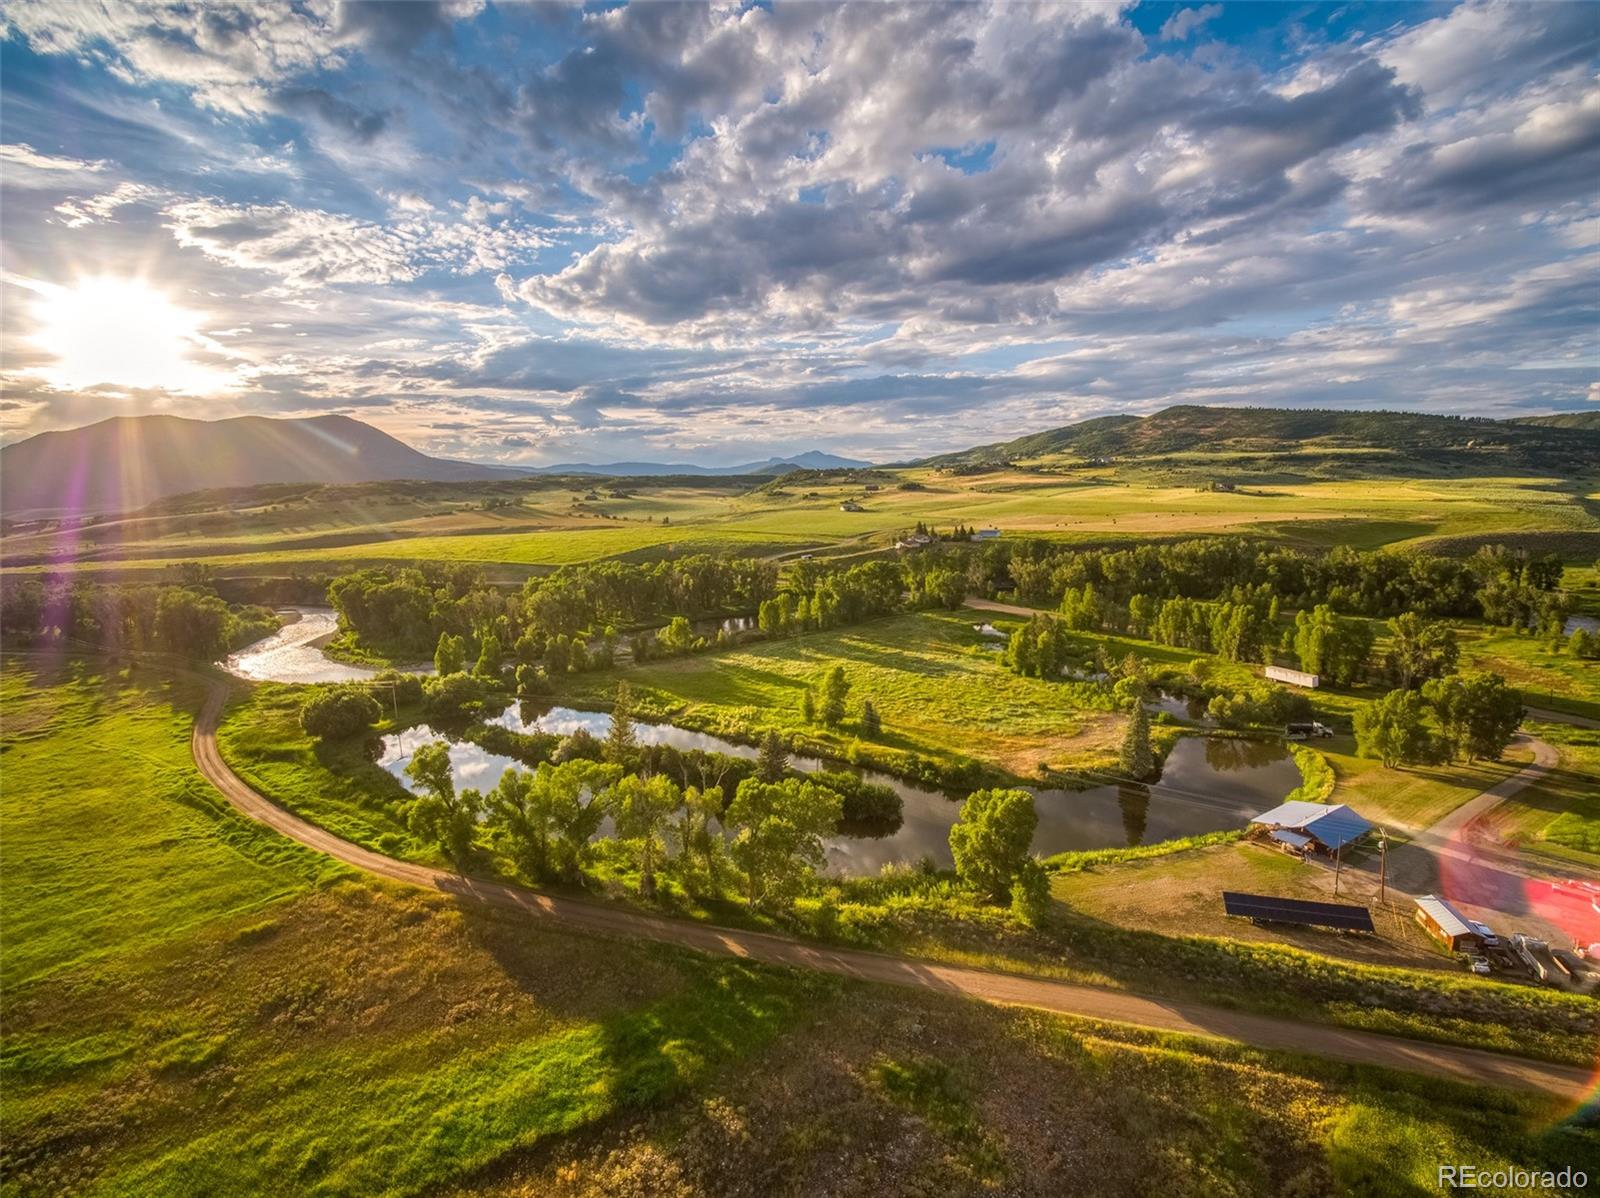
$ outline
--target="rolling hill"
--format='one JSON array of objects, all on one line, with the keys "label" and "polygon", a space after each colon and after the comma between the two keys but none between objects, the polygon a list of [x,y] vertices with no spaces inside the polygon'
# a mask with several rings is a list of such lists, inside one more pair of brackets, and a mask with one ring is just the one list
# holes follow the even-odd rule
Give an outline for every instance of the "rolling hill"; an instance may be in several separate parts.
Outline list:
[{"label": "rolling hill", "polygon": [[558,475],[566,474],[629,477],[664,476],[731,476],[787,473],[796,469],[809,470],[858,469],[868,467],[870,463],[817,451],[809,451],[785,457],[773,456],[766,459],[727,467],[710,467],[686,463],[667,463],[640,461],[603,464],[569,463],[532,468],[535,473]]},{"label": "rolling hill", "polygon": [[132,510],[164,497],[202,489],[302,482],[350,483],[406,479],[457,481],[518,477],[523,471],[429,457],[370,425],[336,414],[295,420],[248,416],[208,422],[166,415],[112,418],[74,430],[46,432],[0,449],[0,507],[8,517]]},{"label": "rolling hill", "polygon": [[1550,467],[1591,468],[1600,458],[1600,428],[1584,417],[1502,421],[1407,412],[1176,406],[1146,417],[1119,415],[1097,418],[1011,440],[923,459],[917,465],[957,468],[1046,459],[1144,458],[1199,451],[1224,454],[1365,451],[1381,450],[1416,460],[1451,458],[1498,460]]}]

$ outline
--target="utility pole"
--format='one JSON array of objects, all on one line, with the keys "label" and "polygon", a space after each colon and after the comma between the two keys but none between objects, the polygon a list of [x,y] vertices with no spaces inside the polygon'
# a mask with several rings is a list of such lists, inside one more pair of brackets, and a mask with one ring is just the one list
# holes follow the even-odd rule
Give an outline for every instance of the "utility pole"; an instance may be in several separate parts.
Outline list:
[{"label": "utility pole", "polygon": [[1380,904],[1386,902],[1386,873],[1387,839],[1386,830],[1380,827]]},{"label": "utility pole", "polygon": [[1335,898],[1339,896],[1340,879],[1342,871],[1342,843],[1336,849],[1336,870],[1334,894]]}]

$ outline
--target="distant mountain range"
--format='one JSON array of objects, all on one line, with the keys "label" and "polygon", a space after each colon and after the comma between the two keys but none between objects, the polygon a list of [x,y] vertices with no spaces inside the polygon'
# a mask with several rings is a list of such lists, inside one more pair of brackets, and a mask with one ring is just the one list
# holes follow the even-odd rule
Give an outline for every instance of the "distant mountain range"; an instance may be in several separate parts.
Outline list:
[{"label": "distant mountain range", "polygon": [[408,479],[462,481],[517,477],[520,471],[430,457],[365,423],[338,414],[289,420],[255,416],[206,421],[163,415],[112,418],[78,429],[43,433],[0,449],[0,510],[8,517],[138,509],[155,500],[190,491],[271,483],[332,482],[348,483]]},{"label": "distant mountain range", "polygon": [[[0,448],[0,512],[11,518],[138,509],[157,500],[192,491],[281,483],[350,483],[401,480],[457,482],[566,474],[620,477],[774,475],[797,469],[860,469],[870,463],[816,451],[723,467],[658,462],[570,463],[535,468],[490,465],[434,458],[363,422],[337,415],[298,419],[243,417],[210,421],[155,415],[112,418],[83,428],[46,433]],[[975,469],[1011,462],[1155,457],[1191,451],[1274,454],[1385,450],[1403,461],[1499,461],[1550,469],[1589,470],[1600,460],[1600,413],[1582,412],[1502,421],[1404,412],[1176,407],[1145,417],[1116,414],[1014,439],[922,459],[917,465]]]},{"label": "distant mountain range", "polygon": [[584,463],[572,463],[533,468],[537,474],[586,474],[610,476],[644,476],[689,475],[726,476],[785,473],[795,469],[823,470],[867,468],[871,463],[816,451],[809,451],[790,457],[770,457],[765,460],[727,467],[710,467],[681,463],[623,462],[600,465]]},{"label": "distant mountain range", "polygon": [[1122,414],[1097,418],[1011,440],[921,459],[916,465],[970,467],[1061,457],[1076,459],[1150,457],[1183,452],[1231,453],[1284,453],[1311,450],[1387,450],[1419,461],[1441,455],[1495,453],[1517,461],[1548,466],[1592,466],[1600,457],[1600,413],[1576,413],[1502,421],[1407,412],[1176,406],[1145,417]]},{"label": "distant mountain range", "polygon": [[792,469],[856,468],[868,464],[817,452],[723,468],[643,462],[602,465],[575,464],[538,468],[487,465],[431,457],[368,424],[340,415],[285,419],[252,416],[206,421],[163,415],[112,418],[78,429],[49,432],[0,448],[0,512],[11,518],[135,510],[159,499],[193,491],[277,483],[350,483],[399,480],[470,481],[524,477],[530,474],[651,475],[721,475],[782,473]]}]

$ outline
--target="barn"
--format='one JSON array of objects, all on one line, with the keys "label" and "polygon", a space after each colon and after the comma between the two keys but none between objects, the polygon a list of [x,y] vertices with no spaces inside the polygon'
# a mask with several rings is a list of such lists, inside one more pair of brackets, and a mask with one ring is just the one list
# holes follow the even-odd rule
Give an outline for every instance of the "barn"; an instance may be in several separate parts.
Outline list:
[{"label": "barn", "polygon": [[1252,828],[1262,828],[1273,841],[1292,852],[1302,855],[1313,853],[1332,855],[1344,847],[1358,841],[1373,829],[1374,825],[1344,804],[1334,805],[1297,800],[1289,802],[1257,816],[1250,821]]}]

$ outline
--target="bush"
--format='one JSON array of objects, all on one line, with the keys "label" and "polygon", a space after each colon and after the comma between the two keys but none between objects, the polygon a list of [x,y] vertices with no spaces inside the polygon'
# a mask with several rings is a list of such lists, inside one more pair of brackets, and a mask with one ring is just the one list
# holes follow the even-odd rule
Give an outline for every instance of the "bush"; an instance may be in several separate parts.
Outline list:
[{"label": "bush", "polygon": [[422,702],[423,692],[422,678],[418,675],[387,669],[376,675],[374,681],[382,685],[379,694],[390,693],[394,701],[398,706],[414,706]]},{"label": "bush", "polygon": [[1048,874],[1038,860],[1030,857],[1023,864],[1012,883],[1011,911],[1016,918],[1029,927],[1039,927],[1048,917],[1051,899]]},{"label": "bush", "polygon": [[442,722],[459,722],[476,718],[481,712],[489,690],[482,679],[465,673],[455,673],[430,679],[423,686],[426,710],[430,718]]},{"label": "bush", "polygon": [[899,825],[903,814],[903,802],[900,795],[889,786],[865,781],[857,775],[844,771],[817,771],[807,775],[809,779],[839,794],[843,799],[843,820],[848,823],[862,823]]},{"label": "bush", "polygon": [[350,687],[340,687],[313,694],[301,707],[301,726],[307,734],[319,739],[342,739],[356,735],[370,729],[382,715],[377,701],[364,692]]}]

